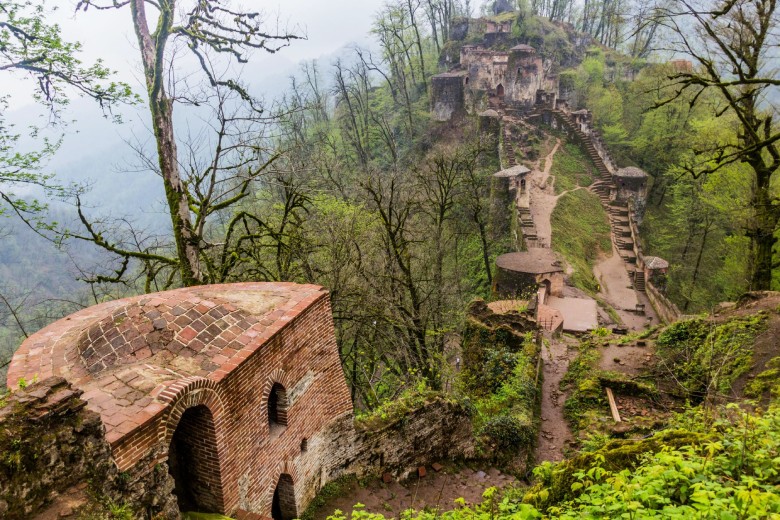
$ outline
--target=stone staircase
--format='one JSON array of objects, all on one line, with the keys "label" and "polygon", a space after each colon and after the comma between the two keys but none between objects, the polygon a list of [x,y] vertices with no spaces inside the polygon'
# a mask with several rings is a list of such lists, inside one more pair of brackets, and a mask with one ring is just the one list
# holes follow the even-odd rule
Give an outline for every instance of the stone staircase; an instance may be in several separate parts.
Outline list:
[{"label": "stone staircase", "polygon": [[611,200],[617,189],[612,179],[613,167],[611,161],[604,159],[599,152],[592,134],[584,132],[578,123],[576,123],[568,113],[557,109],[553,110],[541,107],[536,107],[524,118],[531,123],[536,123],[540,122],[544,113],[550,113],[559,121],[567,133],[576,137],[581,144],[581,148],[591,160],[598,174],[596,178],[588,189],[597,195],[609,216],[612,239],[621,257],[625,262],[633,280],[635,289],[644,292],[646,284],[643,271],[636,269],[636,254],[629,219],[629,211],[627,203]]},{"label": "stone staircase", "polygon": [[527,248],[539,247],[539,242],[534,222],[531,213],[530,208],[527,207],[517,206],[518,217],[518,221],[522,229],[522,234]]},{"label": "stone staircase", "polygon": [[[527,125],[540,123],[545,112],[553,115],[561,124],[569,135],[575,136],[581,144],[582,149],[591,160],[596,169],[597,175],[589,190],[597,195],[609,216],[612,240],[631,275],[636,290],[644,292],[646,285],[643,272],[636,269],[636,254],[629,219],[629,210],[626,202],[620,202],[611,200],[617,189],[612,179],[613,167],[609,158],[605,160],[599,153],[592,134],[584,132],[568,113],[561,110],[537,106],[530,111],[523,114],[516,110],[501,106],[504,155],[509,168],[517,164],[514,144],[515,138],[510,126],[520,124]],[[518,222],[521,227],[526,247],[547,247],[539,241],[529,207],[518,207]]]},{"label": "stone staircase", "polygon": [[633,275],[634,287],[637,291],[645,292],[646,288],[645,274],[643,270],[639,269],[634,271]]},{"label": "stone staircase", "polygon": [[515,151],[513,144],[513,137],[509,129],[509,125],[504,125],[503,138],[503,146],[506,160],[507,164],[507,167],[513,167],[517,164]]},{"label": "stone staircase", "polygon": [[582,131],[578,124],[575,123],[567,113],[557,109],[551,111],[569,132],[577,136],[583,146],[583,150],[592,161],[599,175],[600,180],[607,186],[612,185],[612,173],[607,165],[599,153],[593,141],[592,136]]}]

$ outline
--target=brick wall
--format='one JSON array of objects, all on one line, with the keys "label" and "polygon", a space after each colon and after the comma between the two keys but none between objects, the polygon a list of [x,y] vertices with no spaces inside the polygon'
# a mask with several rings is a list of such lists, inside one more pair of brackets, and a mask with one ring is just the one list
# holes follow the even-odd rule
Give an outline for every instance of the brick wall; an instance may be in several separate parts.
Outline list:
[{"label": "brick wall", "polygon": [[[252,355],[217,382],[195,378],[177,394],[170,409],[155,420],[151,428],[138,430],[136,434],[124,438],[114,446],[115,456],[121,467],[132,464],[133,460],[160,447],[164,448],[158,462],[167,462],[167,448],[176,431],[190,426],[180,424],[185,411],[197,406],[207,406],[213,418],[215,446],[220,465],[211,474],[220,476],[223,505],[212,510],[229,513],[241,510],[271,517],[274,490],[282,475],[289,475],[299,509],[303,507],[324,482],[318,480],[321,463],[312,459],[311,450],[301,451],[302,441],[313,437],[335,419],[352,411],[350,398],[340,365],[328,297],[325,295],[301,313]],[[276,425],[273,430],[268,414],[268,401],[274,384],[284,387],[286,396],[286,426]],[[317,482],[313,489],[310,482]]]}]

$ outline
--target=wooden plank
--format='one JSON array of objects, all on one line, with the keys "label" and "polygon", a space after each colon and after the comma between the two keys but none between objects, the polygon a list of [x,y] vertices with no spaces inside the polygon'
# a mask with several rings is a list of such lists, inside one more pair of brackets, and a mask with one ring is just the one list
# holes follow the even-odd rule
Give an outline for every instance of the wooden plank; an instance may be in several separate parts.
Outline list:
[{"label": "wooden plank", "polygon": [[615,422],[621,422],[621,419],[616,403],[612,390],[608,387],[605,388],[612,416]]}]

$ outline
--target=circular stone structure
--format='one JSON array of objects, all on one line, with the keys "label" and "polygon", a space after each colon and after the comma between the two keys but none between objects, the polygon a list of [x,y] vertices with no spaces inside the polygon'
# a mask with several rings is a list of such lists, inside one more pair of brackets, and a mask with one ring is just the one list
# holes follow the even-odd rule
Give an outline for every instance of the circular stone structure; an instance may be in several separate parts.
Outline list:
[{"label": "circular stone structure", "polygon": [[563,288],[563,268],[561,263],[550,248],[532,248],[527,251],[510,253],[499,256],[496,260],[495,292],[499,298],[529,298],[536,293],[540,285],[545,286],[547,295],[561,295]]}]

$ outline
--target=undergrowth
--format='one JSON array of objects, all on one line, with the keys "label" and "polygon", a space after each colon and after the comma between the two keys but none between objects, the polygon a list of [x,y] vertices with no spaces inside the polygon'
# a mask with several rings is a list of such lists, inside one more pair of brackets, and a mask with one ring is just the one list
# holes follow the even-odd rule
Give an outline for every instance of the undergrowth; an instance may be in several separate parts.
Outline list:
[{"label": "undergrowth", "polygon": [[593,267],[602,254],[611,254],[610,226],[605,212],[597,195],[585,190],[578,190],[564,195],[559,199],[551,217],[552,235],[552,246],[555,251],[561,253],[567,262],[574,270],[570,280],[575,286],[592,294],[598,293],[598,282],[593,273]]},{"label": "undergrowth", "polygon": [[[534,471],[537,482],[530,490],[510,489],[502,494],[495,488],[487,488],[480,504],[469,506],[461,499],[455,502],[459,508],[445,512],[436,510],[406,511],[400,517],[405,520],[497,520],[609,518],[730,519],[754,520],[780,517],[780,408],[772,407],[764,414],[750,414],[732,405],[723,409],[713,421],[704,423],[700,410],[689,411],[684,421],[707,433],[682,429],[668,430],[642,441],[614,440],[594,452],[581,454],[558,464],[544,463]],[[349,516],[354,520],[382,520],[385,516],[366,512],[359,504]],[[345,520],[348,516],[338,510],[328,520]]]},{"label": "undergrowth", "polygon": [[661,361],[660,366],[677,384],[681,393],[696,402],[703,400],[706,396],[728,395],[735,380],[750,369],[752,365],[752,350],[756,337],[766,330],[768,315],[764,310],[754,315],[732,318],[722,322],[701,318],[677,322],[669,326],[659,334],[656,344],[658,355]]},{"label": "undergrowth", "polygon": [[574,144],[566,142],[559,149],[556,153],[553,159],[553,164],[551,168],[551,175],[555,175],[555,190],[556,194],[560,194],[566,191],[571,190],[579,186],[584,187],[590,186],[593,183],[595,170],[591,161],[586,157],[578,146]]},{"label": "undergrowth", "polygon": [[459,374],[458,387],[467,405],[473,410],[472,420],[480,454],[491,458],[497,463],[505,463],[522,451],[531,452],[536,439],[536,407],[539,381],[536,376],[537,362],[540,352],[532,333],[521,334],[504,325],[491,327],[470,316],[467,321],[463,337],[463,368]]}]

